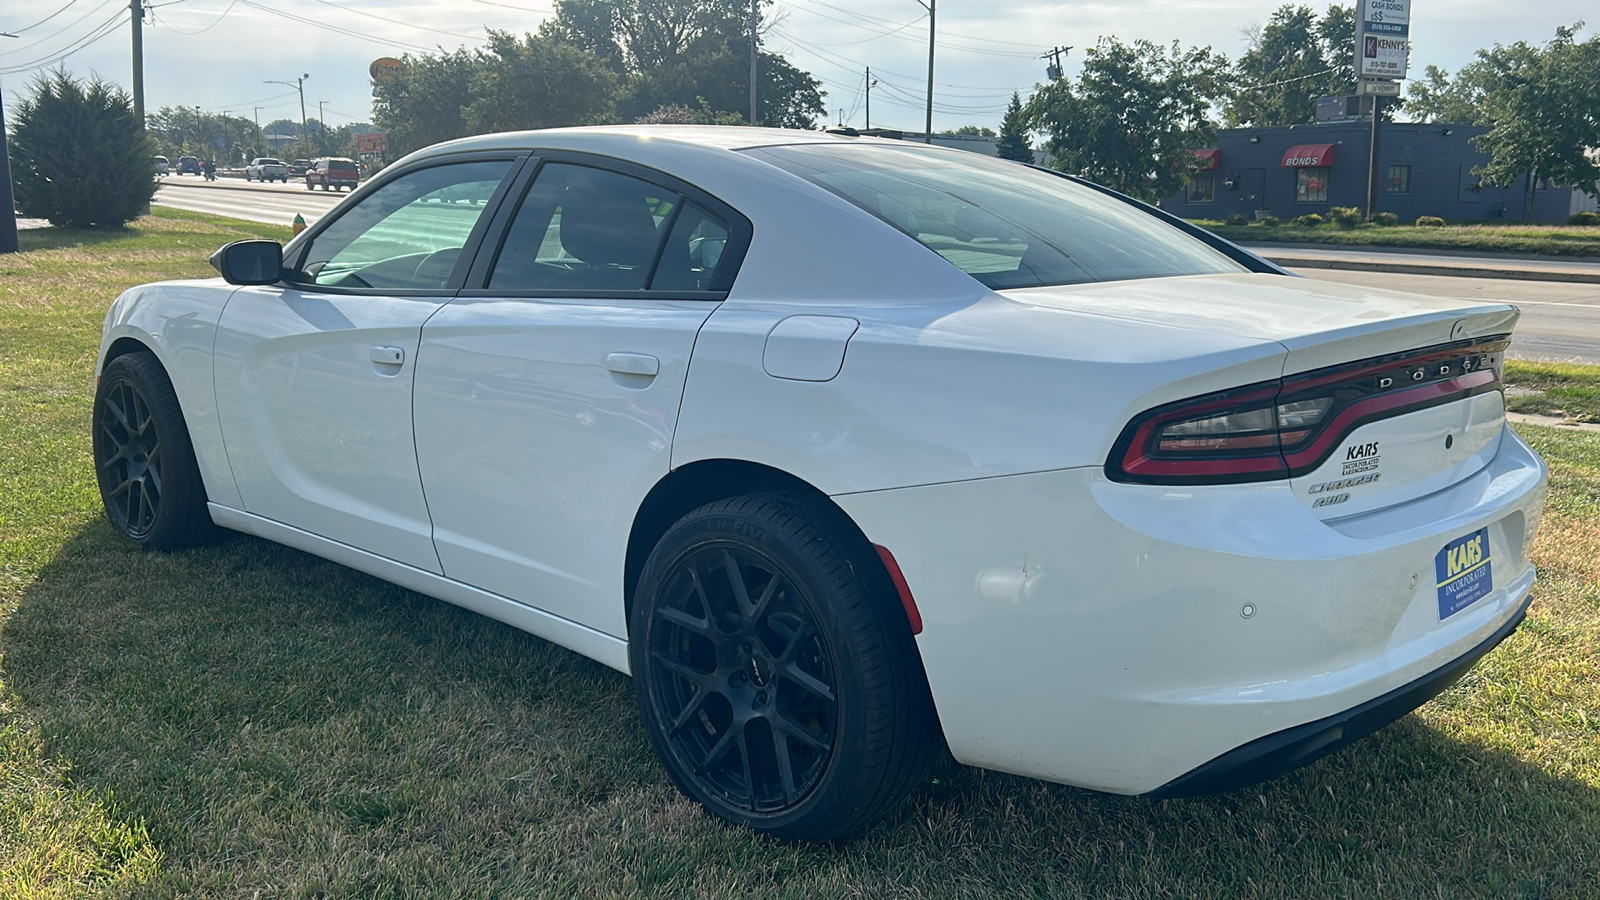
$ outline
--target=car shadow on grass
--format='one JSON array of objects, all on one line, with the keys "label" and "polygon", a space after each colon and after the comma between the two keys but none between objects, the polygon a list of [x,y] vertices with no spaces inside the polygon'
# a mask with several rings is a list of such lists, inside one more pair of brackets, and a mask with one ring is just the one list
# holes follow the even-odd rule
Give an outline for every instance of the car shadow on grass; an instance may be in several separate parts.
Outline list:
[{"label": "car shadow on grass", "polygon": [[[1530,765],[1507,751],[1456,740],[1413,716],[1317,764],[1268,784],[1206,799],[1154,801],[1101,794],[942,763],[911,799],[855,840],[828,847],[790,846],[717,825],[672,790],[637,724],[629,679],[598,664],[498,623],[290,549],[241,535],[183,554],[141,554],[97,522],[73,538],[25,593],[0,635],[0,673],[73,787],[113,801],[115,814],[146,828],[164,860],[149,893],[296,896],[953,896],[1582,896],[1600,886],[1600,794],[1591,784]],[[1484,703],[1468,685],[1442,697],[1442,702]],[[1521,736],[1528,743],[1561,739],[1553,733]],[[1497,652],[1519,652],[1519,635]]]}]

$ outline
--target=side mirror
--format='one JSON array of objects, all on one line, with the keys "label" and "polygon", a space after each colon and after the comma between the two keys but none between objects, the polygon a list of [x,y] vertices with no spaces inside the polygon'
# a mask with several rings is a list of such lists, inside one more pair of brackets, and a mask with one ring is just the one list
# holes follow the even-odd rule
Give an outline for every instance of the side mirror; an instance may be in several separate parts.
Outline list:
[{"label": "side mirror", "polygon": [[228,283],[236,285],[263,285],[276,283],[282,279],[282,246],[275,241],[261,240],[245,240],[227,244],[210,256],[209,262]]}]

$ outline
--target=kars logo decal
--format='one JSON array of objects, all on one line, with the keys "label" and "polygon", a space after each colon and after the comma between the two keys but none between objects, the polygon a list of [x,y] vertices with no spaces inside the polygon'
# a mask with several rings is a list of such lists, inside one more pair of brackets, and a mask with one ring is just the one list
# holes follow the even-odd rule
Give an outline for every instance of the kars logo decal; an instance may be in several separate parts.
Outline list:
[{"label": "kars logo decal", "polygon": [[1342,468],[1341,475],[1346,476],[1375,471],[1379,468],[1381,461],[1379,454],[1379,441],[1373,441],[1365,443],[1353,444],[1346,448],[1346,455]]}]

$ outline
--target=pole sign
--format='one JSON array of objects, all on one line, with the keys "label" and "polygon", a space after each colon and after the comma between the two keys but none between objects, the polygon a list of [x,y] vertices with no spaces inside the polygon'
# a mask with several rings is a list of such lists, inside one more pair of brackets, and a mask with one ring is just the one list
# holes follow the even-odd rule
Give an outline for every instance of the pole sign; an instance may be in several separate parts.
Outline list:
[{"label": "pole sign", "polygon": [[405,75],[407,68],[403,61],[390,57],[384,57],[374,60],[369,67],[369,73],[373,80],[379,82],[387,82],[396,80]]},{"label": "pole sign", "polygon": [[1409,45],[1409,12],[1410,0],[1360,0],[1359,12],[1356,30],[1356,74],[1359,79],[1402,79],[1406,77]]}]

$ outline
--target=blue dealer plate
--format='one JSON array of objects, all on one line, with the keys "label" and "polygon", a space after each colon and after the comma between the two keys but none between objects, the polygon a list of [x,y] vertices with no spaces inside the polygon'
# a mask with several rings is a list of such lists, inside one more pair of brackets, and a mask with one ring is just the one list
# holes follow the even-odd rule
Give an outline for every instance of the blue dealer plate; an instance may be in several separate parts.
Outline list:
[{"label": "blue dealer plate", "polygon": [[1439,619],[1445,619],[1493,591],[1489,543],[1486,527],[1452,541],[1438,552],[1435,562]]}]

